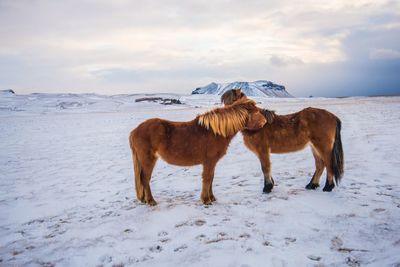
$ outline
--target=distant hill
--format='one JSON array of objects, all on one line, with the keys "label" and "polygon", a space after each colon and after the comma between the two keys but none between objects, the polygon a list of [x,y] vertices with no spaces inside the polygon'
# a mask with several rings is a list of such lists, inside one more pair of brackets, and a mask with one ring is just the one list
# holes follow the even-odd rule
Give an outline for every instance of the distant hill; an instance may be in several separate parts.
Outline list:
[{"label": "distant hill", "polygon": [[240,88],[247,96],[266,97],[294,97],[286,91],[285,86],[276,84],[270,81],[262,80],[258,80],[260,81],[248,82],[219,83],[211,83],[203,87],[199,87],[194,90],[191,94],[204,94],[221,95],[225,92],[232,89],[236,89]]},{"label": "distant hill", "polygon": [[15,92],[11,89],[7,89],[3,90],[0,90],[0,95],[15,95]]}]

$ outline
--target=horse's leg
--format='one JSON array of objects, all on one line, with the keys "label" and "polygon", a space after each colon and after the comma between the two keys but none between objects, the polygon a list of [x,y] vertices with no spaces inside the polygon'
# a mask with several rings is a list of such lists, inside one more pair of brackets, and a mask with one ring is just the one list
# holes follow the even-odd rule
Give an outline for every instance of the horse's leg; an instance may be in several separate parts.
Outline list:
[{"label": "horse's leg", "polygon": [[325,186],[324,185],[323,191],[328,192],[332,191],[332,190],[335,186],[334,181],[334,177],[333,172],[332,170],[330,160],[328,164],[326,164],[326,166],[327,174]]},{"label": "horse's leg", "polygon": [[203,165],[202,184],[202,188],[201,199],[203,203],[203,204],[207,205],[212,203],[212,201],[215,201],[215,197],[213,197],[212,192],[212,185],[214,174],[214,173],[216,162],[214,163],[204,163]]},{"label": "horse's leg", "polygon": [[212,186],[214,175],[214,173],[213,173],[210,184],[209,191],[209,195],[212,202],[215,202],[216,200],[215,195],[214,197]]},{"label": "horse's leg", "polygon": [[[320,157],[321,157],[326,168],[326,174],[327,172],[325,187],[324,185],[323,191],[330,192],[335,186],[333,178],[333,172],[331,164],[331,150],[332,150],[331,146],[329,146],[325,144],[325,146],[319,146],[318,152],[319,152]],[[330,147],[330,149],[327,148]]]},{"label": "horse's leg", "polygon": [[157,156],[156,158],[153,153],[148,153],[145,157],[146,159],[142,161],[143,174],[142,172],[143,178],[142,176],[143,181],[144,193],[144,201],[151,206],[153,206],[157,204],[157,203],[154,199],[151,192],[150,183],[152,173],[157,160]]},{"label": "horse's leg", "polygon": [[313,176],[310,181],[306,186],[305,188],[308,189],[315,189],[319,187],[320,179],[324,169],[324,165],[323,161],[320,157],[317,150],[313,147],[312,148],[312,152],[315,159],[315,163],[316,169]]},{"label": "horse's leg", "polygon": [[258,153],[258,155],[261,165],[264,176],[264,185],[263,192],[266,193],[270,193],[272,190],[274,186],[274,181],[271,175],[271,170],[270,155],[269,151],[263,151],[262,153]]},{"label": "horse's leg", "polygon": [[312,140],[312,142],[314,146],[313,148],[317,151],[319,158],[322,159],[323,164],[326,168],[326,174],[327,172],[325,187],[324,185],[323,191],[325,191],[330,192],[335,186],[333,179],[333,172],[331,162],[332,151],[333,145],[333,141],[334,139],[328,135],[323,135],[318,139]]}]

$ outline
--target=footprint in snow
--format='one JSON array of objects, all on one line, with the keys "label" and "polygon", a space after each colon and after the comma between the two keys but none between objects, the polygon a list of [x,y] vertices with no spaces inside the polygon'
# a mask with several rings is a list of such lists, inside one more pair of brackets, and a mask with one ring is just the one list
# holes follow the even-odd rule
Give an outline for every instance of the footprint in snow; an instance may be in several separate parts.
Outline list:
[{"label": "footprint in snow", "polygon": [[16,256],[23,253],[25,251],[20,250],[16,250],[11,253],[13,254],[11,255]]},{"label": "footprint in snow", "polygon": [[331,241],[331,249],[336,250],[340,249],[343,245],[343,241],[338,237],[336,236],[332,238]]},{"label": "footprint in snow", "polygon": [[246,239],[250,238],[250,234],[246,233],[242,233],[244,234],[240,234],[239,237],[240,238]]},{"label": "footprint in snow", "polygon": [[193,222],[186,221],[181,223],[176,224],[175,227],[176,228],[178,228],[184,226],[193,226],[193,225],[197,226],[201,226],[205,224],[206,222],[207,221],[200,219],[198,219]]},{"label": "footprint in snow", "polygon": [[387,209],[381,208],[377,208],[373,210],[373,211],[378,213],[381,212],[385,211]]},{"label": "footprint in snow", "polygon": [[252,222],[246,221],[245,224],[245,226],[250,228],[256,225],[254,224],[256,223]]},{"label": "footprint in snow", "polygon": [[168,234],[168,232],[164,231],[162,231],[158,233],[158,236],[161,236],[159,237],[163,236],[167,236]]},{"label": "footprint in snow", "polygon": [[186,249],[187,247],[187,245],[183,244],[185,245],[182,245],[174,249],[174,252],[180,252]]},{"label": "footprint in snow", "polygon": [[49,262],[37,261],[39,262],[35,262],[39,265],[45,267],[52,267],[56,266],[55,263]]},{"label": "footprint in snow", "polygon": [[171,241],[171,239],[167,237],[163,237],[165,238],[161,238],[158,240],[162,243],[166,243],[170,241]]},{"label": "footprint in snow", "polygon": [[197,226],[201,226],[205,224],[207,222],[204,220],[199,219],[197,220],[193,223]]},{"label": "footprint in snow", "polygon": [[269,241],[265,241],[261,244],[263,244],[263,246],[272,246],[270,242]]},{"label": "footprint in snow", "polygon": [[111,263],[112,261],[112,256],[105,255],[101,257],[100,256],[100,261],[103,263]]},{"label": "footprint in snow", "polygon": [[291,243],[297,242],[295,241],[298,239],[291,237],[285,237],[285,244],[288,245]]},{"label": "footprint in snow", "polygon": [[204,241],[206,239],[206,235],[205,234],[201,234],[197,236],[196,239],[200,241]]},{"label": "footprint in snow", "polygon": [[159,241],[162,243],[166,243],[172,240],[168,237],[168,232],[164,231],[162,231],[158,233],[159,238],[160,236]]},{"label": "footprint in snow", "polygon": [[162,246],[158,245],[150,247],[149,246],[149,251],[153,252],[154,253],[158,253],[162,251],[163,250]]},{"label": "footprint in snow", "polygon": [[320,261],[321,259],[321,257],[313,255],[308,255],[307,257],[311,260],[316,261]]},{"label": "footprint in snow", "polygon": [[189,225],[189,222],[187,221],[183,222],[182,222],[175,225],[175,228],[179,228],[180,227]]},{"label": "footprint in snow", "polygon": [[346,258],[346,263],[348,266],[355,267],[361,266],[360,262],[357,260],[353,258],[349,257]]},{"label": "footprint in snow", "polygon": [[338,218],[349,218],[356,217],[356,214],[354,213],[351,213],[347,214],[339,214],[335,216]]}]

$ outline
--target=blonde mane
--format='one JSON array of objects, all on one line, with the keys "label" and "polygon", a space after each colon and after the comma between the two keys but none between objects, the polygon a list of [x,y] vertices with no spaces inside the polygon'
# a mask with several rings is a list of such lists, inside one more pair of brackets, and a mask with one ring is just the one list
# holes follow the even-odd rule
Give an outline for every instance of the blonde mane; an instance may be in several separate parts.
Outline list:
[{"label": "blonde mane", "polygon": [[224,137],[231,136],[244,129],[249,116],[249,105],[255,105],[255,101],[248,99],[244,99],[236,102],[223,108],[217,108],[205,113],[198,116],[198,124],[206,128],[212,130],[214,134],[223,136]]}]

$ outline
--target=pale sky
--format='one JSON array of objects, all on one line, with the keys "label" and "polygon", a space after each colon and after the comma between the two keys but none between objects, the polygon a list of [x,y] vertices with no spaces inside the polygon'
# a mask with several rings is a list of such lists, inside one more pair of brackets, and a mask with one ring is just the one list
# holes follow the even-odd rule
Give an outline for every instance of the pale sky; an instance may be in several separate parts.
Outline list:
[{"label": "pale sky", "polygon": [[288,92],[296,96],[332,96],[400,94],[400,1],[369,0],[351,1],[289,1],[281,0],[263,1],[224,0],[220,1],[166,0],[131,0],[71,0],[67,1],[41,0],[0,0],[0,89],[12,89],[21,94],[40,92],[56,93],[61,92],[113,94],[124,93],[149,93],[164,92],[189,94],[194,88],[214,82],[269,80],[286,86]]}]

